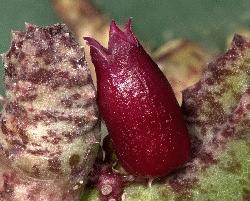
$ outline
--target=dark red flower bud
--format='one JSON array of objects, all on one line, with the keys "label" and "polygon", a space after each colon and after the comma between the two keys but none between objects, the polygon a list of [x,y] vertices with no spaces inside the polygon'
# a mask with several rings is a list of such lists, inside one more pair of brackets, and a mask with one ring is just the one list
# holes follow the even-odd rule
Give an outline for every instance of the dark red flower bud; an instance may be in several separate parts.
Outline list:
[{"label": "dark red flower bud", "polygon": [[115,151],[120,162],[125,169],[130,173],[134,175],[146,177],[154,177],[163,176],[181,166],[189,160],[190,152],[190,143],[186,127],[179,107],[171,87],[167,80],[156,64],[145,51],[131,31],[131,19],[125,27],[125,31],[121,31],[116,25],[114,21],[111,22],[108,49],[104,48],[94,39],[87,37],[84,38],[90,46],[91,57],[96,69],[97,78],[98,102],[101,114],[106,123]]}]

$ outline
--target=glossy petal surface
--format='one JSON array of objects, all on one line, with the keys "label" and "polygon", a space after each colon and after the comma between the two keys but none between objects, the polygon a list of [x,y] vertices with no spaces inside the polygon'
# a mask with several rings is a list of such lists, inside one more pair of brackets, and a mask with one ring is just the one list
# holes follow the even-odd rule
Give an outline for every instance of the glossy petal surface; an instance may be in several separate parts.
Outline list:
[{"label": "glossy petal surface", "polygon": [[92,59],[96,69],[98,94],[98,102],[101,114],[105,121],[115,149],[118,159],[126,170],[132,174],[145,177],[163,176],[184,164],[189,158],[189,140],[186,127],[182,118],[180,110],[171,87],[165,77],[156,64],[145,51],[131,31],[131,19],[126,26],[125,31],[121,31],[116,25],[114,21],[111,23],[108,49],[104,48],[96,41],[90,38],[85,38],[90,46]]}]

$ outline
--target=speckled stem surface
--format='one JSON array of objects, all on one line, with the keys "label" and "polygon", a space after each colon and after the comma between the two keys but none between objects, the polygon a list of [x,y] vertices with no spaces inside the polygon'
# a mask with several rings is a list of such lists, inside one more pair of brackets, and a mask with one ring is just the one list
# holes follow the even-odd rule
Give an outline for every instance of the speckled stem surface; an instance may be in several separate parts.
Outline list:
[{"label": "speckled stem surface", "polygon": [[6,103],[4,103],[0,121],[0,201],[70,201],[79,200],[87,177],[97,153],[100,139],[99,130],[98,110],[95,101],[95,91],[85,59],[81,48],[65,25],[59,24],[42,28],[26,23],[26,32],[13,32],[10,50],[3,56],[5,71]]},{"label": "speckled stem surface", "polygon": [[[250,39],[236,34],[229,50],[208,65],[201,80],[193,86],[185,90],[183,94],[183,110],[189,131],[192,138],[192,160],[182,169],[169,176],[158,181],[154,181],[151,187],[148,187],[144,184],[133,182],[127,184],[122,195],[123,201],[225,201],[250,201],[250,162],[249,158],[250,152],[250,50]],[[96,190],[91,190],[88,195],[82,200],[87,201],[95,201],[99,200]]]}]

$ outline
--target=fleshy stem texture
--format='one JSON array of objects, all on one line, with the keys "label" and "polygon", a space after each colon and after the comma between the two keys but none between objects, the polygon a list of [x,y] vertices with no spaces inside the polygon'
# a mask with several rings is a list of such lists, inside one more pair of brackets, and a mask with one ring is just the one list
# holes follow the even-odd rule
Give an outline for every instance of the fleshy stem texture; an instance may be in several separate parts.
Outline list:
[{"label": "fleshy stem texture", "polygon": [[13,32],[10,50],[4,56],[6,96],[0,120],[0,201],[78,201],[82,195],[84,185],[97,153],[100,138],[99,131],[98,111],[95,100],[95,91],[81,48],[65,25],[59,24],[46,27],[38,27],[27,23],[25,32]]}]

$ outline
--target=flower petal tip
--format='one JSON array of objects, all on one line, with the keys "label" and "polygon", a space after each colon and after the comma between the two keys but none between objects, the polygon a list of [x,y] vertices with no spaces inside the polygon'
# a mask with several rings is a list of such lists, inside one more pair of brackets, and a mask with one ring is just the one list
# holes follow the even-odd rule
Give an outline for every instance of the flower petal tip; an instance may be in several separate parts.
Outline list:
[{"label": "flower petal tip", "polygon": [[109,33],[110,37],[114,34],[123,34],[123,30],[122,32],[120,29],[117,25],[115,21],[116,20],[112,20],[110,26],[110,32]]},{"label": "flower petal tip", "polygon": [[99,42],[94,39],[90,37],[83,37],[83,38],[90,47],[91,48],[93,48],[105,55],[109,54],[108,53],[108,49],[107,49],[100,44]]},{"label": "flower petal tip", "polygon": [[129,18],[129,19],[126,25],[125,26],[124,31],[123,31],[119,28],[114,20],[111,21],[110,27],[109,38],[109,43],[108,48],[112,53],[112,48],[113,50],[117,43],[118,44],[120,45],[121,43],[126,42],[131,43],[129,44],[138,46],[139,42],[138,41],[134,35],[132,31],[132,18]]},{"label": "flower petal tip", "polygon": [[138,41],[136,37],[134,35],[132,29],[132,17],[130,17],[126,25],[125,24],[125,29],[124,33],[125,33],[129,42],[135,45],[138,45]]},{"label": "flower petal tip", "polygon": [[127,24],[125,26],[125,32],[132,32],[132,18],[131,16],[128,20]]}]

